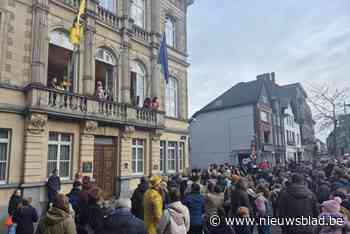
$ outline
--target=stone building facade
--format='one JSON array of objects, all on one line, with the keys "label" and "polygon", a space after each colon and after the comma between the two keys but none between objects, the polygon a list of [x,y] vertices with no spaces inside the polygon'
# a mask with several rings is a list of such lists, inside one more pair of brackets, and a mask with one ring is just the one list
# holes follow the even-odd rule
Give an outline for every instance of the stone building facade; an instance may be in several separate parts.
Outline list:
[{"label": "stone building facade", "polygon": [[[23,188],[25,196],[32,196],[35,206],[44,207],[46,196],[45,184],[52,168],[58,168],[63,183],[62,192],[68,192],[76,173],[95,177],[96,183],[104,189],[106,197],[123,195],[127,196],[138,183],[140,177],[155,174],[183,172],[188,168],[188,120],[187,72],[189,65],[187,58],[187,32],[186,25],[188,7],[194,2],[189,0],[113,0],[106,1],[87,0],[87,11],[83,19],[85,32],[80,47],[74,46],[69,42],[69,30],[76,16],[79,6],[79,0],[0,0],[0,183],[0,197],[1,217],[5,216],[8,199],[16,186]],[[169,69],[171,77],[167,85],[164,80],[157,61],[161,35],[165,30],[168,38]],[[158,111],[141,108],[143,101],[147,97],[158,97],[160,104]],[[106,96],[101,100],[96,98],[96,85],[99,81],[104,87]],[[55,83],[69,83],[65,92],[56,87]]]}]

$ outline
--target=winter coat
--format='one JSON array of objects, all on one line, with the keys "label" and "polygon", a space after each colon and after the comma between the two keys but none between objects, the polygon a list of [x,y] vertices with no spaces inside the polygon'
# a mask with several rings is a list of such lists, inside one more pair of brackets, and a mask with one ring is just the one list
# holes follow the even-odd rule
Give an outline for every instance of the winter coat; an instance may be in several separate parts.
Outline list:
[{"label": "winter coat", "polygon": [[332,184],[331,189],[333,191],[335,191],[342,188],[348,189],[350,186],[349,180],[345,178],[341,178],[339,179]]},{"label": "winter coat", "polygon": [[224,203],[224,195],[223,193],[217,194],[219,193],[208,193],[205,197],[205,214],[207,218],[208,218],[218,213],[218,209],[223,207]]},{"label": "winter coat", "polygon": [[144,210],[143,201],[143,197],[148,188],[148,184],[146,183],[140,183],[134,192],[131,198],[132,203],[132,207],[131,211],[133,215],[134,215],[138,218],[143,220],[144,218]]},{"label": "winter coat", "polygon": [[255,203],[256,209],[256,213],[257,217],[272,217],[273,213],[271,200],[270,202],[268,199],[261,195],[260,195],[256,198]]},{"label": "winter coat", "polygon": [[204,202],[204,198],[201,194],[197,193],[191,193],[184,198],[183,203],[189,209],[191,224],[191,226],[202,226],[203,224],[203,215],[205,211]]},{"label": "winter coat", "polygon": [[77,212],[79,204],[79,198],[81,190],[78,188],[74,188],[70,191],[71,192],[67,194],[67,196],[69,199],[69,201],[73,208],[75,212]]},{"label": "winter coat", "polygon": [[[286,218],[307,217],[317,217],[317,201],[316,197],[305,185],[301,184],[290,184],[286,189],[282,190],[279,197],[278,206],[278,215],[283,218],[288,217]],[[299,225],[297,226],[286,226],[282,227],[283,233],[294,234],[313,234],[313,226],[307,226]]]},{"label": "winter coat", "polygon": [[[340,219],[344,220],[344,221],[343,225],[325,225],[321,226],[321,230],[319,234],[342,234],[343,232],[342,233],[343,228],[345,228],[349,229],[350,225],[349,221],[348,220],[344,215],[339,212],[334,213],[322,212],[319,216],[319,218],[324,218],[324,219],[326,222],[327,223],[329,222],[330,218],[335,219]],[[328,222],[327,221],[328,219]]]},{"label": "winter coat", "polygon": [[185,206],[179,201],[178,202],[170,203],[167,209],[165,210],[163,215],[157,227],[157,233],[160,234],[185,234],[189,231],[190,225],[190,216],[188,208]]},{"label": "winter coat", "polygon": [[68,213],[63,210],[53,207],[52,207],[40,221],[38,227],[36,231],[36,234],[76,234],[76,227],[73,219]]},{"label": "winter coat", "polygon": [[36,209],[30,205],[27,205],[23,207],[18,209],[14,213],[13,218],[13,222],[17,223],[16,234],[33,234],[34,232],[34,227],[33,223],[37,222],[38,220],[38,215]]},{"label": "winter coat", "polygon": [[108,217],[105,218],[104,223],[104,228],[102,232],[102,234],[147,234],[146,226],[142,220],[136,217],[131,213],[129,209],[121,208],[123,209],[117,209],[111,213]]},{"label": "winter coat", "polygon": [[149,188],[144,195],[144,201],[143,199],[144,209],[144,220],[148,233],[149,234],[157,234],[156,228],[163,214],[163,202],[161,194],[156,190],[152,188]]},{"label": "winter coat", "polygon": [[48,180],[47,184],[48,190],[48,196],[49,202],[52,202],[54,198],[60,190],[61,183],[60,182],[60,178],[58,176],[54,175],[52,175]]},{"label": "winter coat", "polygon": [[94,232],[96,234],[100,234],[102,231],[104,227],[104,213],[102,208],[92,199],[90,199],[89,204],[88,212],[89,216],[89,221],[88,223],[91,228]]},{"label": "winter coat", "polygon": [[88,191],[86,190],[82,190],[79,194],[77,210],[76,211],[76,217],[77,223],[79,226],[83,226],[88,223],[89,217],[88,209],[89,207],[89,198]]},{"label": "winter coat", "polygon": [[320,204],[329,199],[331,192],[330,184],[329,183],[325,181],[321,181],[317,186],[316,184],[316,191],[317,199]]},{"label": "winter coat", "polygon": [[231,194],[231,200],[232,214],[235,215],[236,215],[239,207],[247,207],[249,210],[249,212],[252,212],[252,206],[250,202],[249,196],[247,192],[237,187]]},{"label": "winter coat", "polygon": [[21,202],[22,204],[23,199],[22,197],[14,195],[12,195],[9,202],[8,209],[8,213],[11,217],[17,209],[18,206]]}]

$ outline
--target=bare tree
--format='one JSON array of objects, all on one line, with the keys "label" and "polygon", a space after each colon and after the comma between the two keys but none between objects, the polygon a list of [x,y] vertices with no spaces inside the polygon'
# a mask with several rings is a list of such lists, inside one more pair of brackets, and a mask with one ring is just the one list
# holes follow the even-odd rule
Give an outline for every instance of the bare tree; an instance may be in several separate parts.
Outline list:
[{"label": "bare tree", "polygon": [[314,118],[318,123],[318,127],[320,132],[331,129],[333,126],[333,146],[334,144],[333,152],[334,156],[337,156],[337,137],[338,119],[338,115],[342,114],[344,110],[344,103],[349,100],[350,94],[349,87],[341,87],[329,84],[330,83],[316,84],[309,84],[309,93],[310,95],[308,100],[313,108],[314,114]]}]

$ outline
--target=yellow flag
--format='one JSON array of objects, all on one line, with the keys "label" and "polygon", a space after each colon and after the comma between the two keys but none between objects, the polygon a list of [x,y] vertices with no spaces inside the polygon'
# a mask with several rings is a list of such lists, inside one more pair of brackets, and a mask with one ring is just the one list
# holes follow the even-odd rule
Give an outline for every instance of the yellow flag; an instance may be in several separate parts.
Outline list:
[{"label": "yellow flag", "polygon": [[70,32],[70,40],[72,44],[79,45],[83,36],[83,26],[82,26],[76,22],[74,26],[71,27]]},{"label": "yellow flag", "polygon": [[74,45],[79,45],[83,36],[83,27],[80,21],[81,16],[85,13],[86,5],[86,0],[81,0],[79,10],[76,18],[74,21],[73,25],[70,30],[70,39],[71,43],[76,44]]},{"label": "yellow flag", "polygon": [[81,0],[78,14],[77,19],[78,23],[80,23],[80,19],[81,15],[85,13],[86,5],[86,0]]}]

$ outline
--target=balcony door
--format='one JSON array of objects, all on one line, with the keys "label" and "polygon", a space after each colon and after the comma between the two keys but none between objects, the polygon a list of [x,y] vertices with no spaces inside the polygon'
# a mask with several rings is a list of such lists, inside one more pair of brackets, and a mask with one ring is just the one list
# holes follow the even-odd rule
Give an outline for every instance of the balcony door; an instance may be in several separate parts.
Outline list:
[{"label": "balcony door", "polygon": [[77,62],[73,55],[74,46],[69,40],[67,33],[61,30],[56,30],[51,32],[49,36],[50,38],[48,58],[47,86],[51,88],[66,89],[64,90],[73,91],[74,86],[76,86],[74,77],[75,77],[76,66]]},{"label": "balcony door", "polygon": [[117,95],[117,78],[116,76],[117,72],[116,59],[113,53],[107,49],[103,48],[99,48],[96,53],[95,70],[95,86],[97,89],[97,84],[100,83],[102,84],[105,94],[105,99],[111,101],[116,99]]}]

